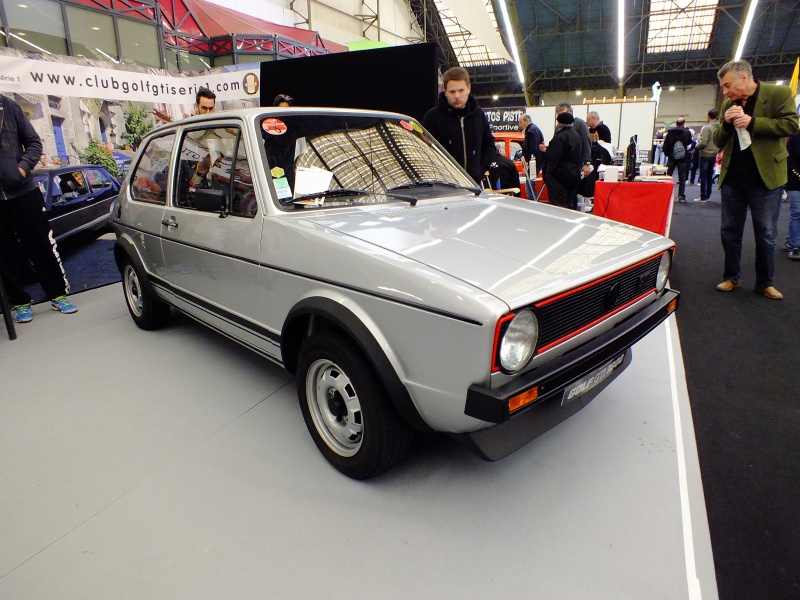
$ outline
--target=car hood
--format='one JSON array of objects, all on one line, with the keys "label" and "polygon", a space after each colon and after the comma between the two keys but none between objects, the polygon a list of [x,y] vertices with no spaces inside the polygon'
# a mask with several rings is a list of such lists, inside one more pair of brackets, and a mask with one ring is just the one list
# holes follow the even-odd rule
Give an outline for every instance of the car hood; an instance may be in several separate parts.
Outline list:
[{"label": "car hood", "polygon": [[313,223],[395,253],[468,283],[504,301],[511,307],[519,306],[571,288],[650,256],[673,245],[669,239],[631,226],[581,213],[503,196],[423,201],[416,206],[395,206],[353,211],[323,211],[305,217]]}]

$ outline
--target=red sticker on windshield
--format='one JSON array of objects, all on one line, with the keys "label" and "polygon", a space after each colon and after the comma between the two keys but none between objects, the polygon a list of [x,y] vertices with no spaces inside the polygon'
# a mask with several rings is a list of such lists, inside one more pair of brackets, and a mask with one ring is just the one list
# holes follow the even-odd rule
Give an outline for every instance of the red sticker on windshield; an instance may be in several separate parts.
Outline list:
[{"label": "red sticker on windshield", "polygon": [[404,120],[400,120],[400,125],[405,129],[409,131],[413,131],[413,126],[408,122]]},{"label": "red sticker on windshield", "polygon": [[285,123],[279,119],[275,118],[269,118],[264,120],[262,124],[262,128],[270,135],[283,135],[287,131],[287,127]]}]

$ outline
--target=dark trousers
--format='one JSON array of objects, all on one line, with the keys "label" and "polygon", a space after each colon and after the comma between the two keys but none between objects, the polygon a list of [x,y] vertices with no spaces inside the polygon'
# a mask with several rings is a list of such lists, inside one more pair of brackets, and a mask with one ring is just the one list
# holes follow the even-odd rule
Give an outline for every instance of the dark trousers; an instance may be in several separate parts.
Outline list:
[{"label": "dark trousers", "polygon": [[671,158],[668,162],[668,174],[671,178],[677,166],[679,181],[679,190],[678,194],[680,198],[685,197],[685,186],[687,178],[688,165],[686,161],[675,162]]},{"label": "dark trousers", "polygon": [[755,269],[757,286],[773,286],[776,233],[781,204],[781,188],[769,191],[762,184],[745,186],[725,183],[721,189],[721,239],[725,255],[724,271],[723,276],[725,280],[739,279],[741,275],[740,263],[741,259],[743,234],[748,209],[750,210],[753,226],[755,242]]},{"label": "dark trousers", "polygon": [[695,159],[693,155],[690,170],[689,169],[690,174],[687,180],[692,184],[696,183],[699,165],[699,156]]},{"label": "dark trousers", "polygon": [[714,168],[716,157],[706,157],[700,156],[699,161],[700,193],[700,197],[704,199],[709,199],[713,189],[713,180]]},{"label": "dark trousers", "polygon": [[550,175],[545,177],[545,182],[547,186],[548,202],[553,205],[571,209],[577,210],[577,190],[580,180],[566,184]]},{"label": "dark trousers", "polygon": [[12,305],[31,303],[31,296],[23,288],[20,273],[20,256],[18,251],[21,245],[23,256],[31,260],[48,300],[66,294],[69,290],[69,286],[45,211],[44,202],[41,193],[38,188],[17,198],[0,201],[0,266],[9,300]]}]

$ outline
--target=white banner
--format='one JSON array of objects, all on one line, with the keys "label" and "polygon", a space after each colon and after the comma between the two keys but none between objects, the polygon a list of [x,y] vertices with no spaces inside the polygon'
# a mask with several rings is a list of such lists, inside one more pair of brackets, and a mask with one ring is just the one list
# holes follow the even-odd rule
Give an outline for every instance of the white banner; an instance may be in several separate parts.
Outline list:
[{"label": "white banner", "polygon": [[192,104],[199,88],[206,87],[215,92],[218,101],[258,98],[260,72],[257,65],[251,65],[254,69],[205,75],[182,77],[135,72],[5,56],[0,56],[0,91],[45,95],[53,95],[95,98],[110,100]]}]

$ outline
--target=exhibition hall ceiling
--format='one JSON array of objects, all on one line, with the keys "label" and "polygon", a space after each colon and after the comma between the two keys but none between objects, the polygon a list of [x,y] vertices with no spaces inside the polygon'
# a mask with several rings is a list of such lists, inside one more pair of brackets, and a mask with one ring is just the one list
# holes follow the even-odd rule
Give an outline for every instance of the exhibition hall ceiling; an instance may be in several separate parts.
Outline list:
[{"label": "exhibition hall ceiling", "polygon": [[[564,0],[505,0],[528,94],[538,94],[550,91],[616,89],[649,89],[658,80],[662,86],[685,87],[716,82],[716,71],[734,56],[751,0]],[[759,0],[756,5],[750,31],[741,57],[753,64],[756,77],[766,81],[789,80],[800,51],[800,0]],[[468,66],[473,76],[473,92],[480,96],[522,94],[516,65],[505,61],[479,61]],[[439,17],[432,9],[433,0],[410,0],[428,39],[440,45],[443,65],[454,64],[457,54],[466,54],[456,45],[459,39],[444,29],[450,18]],[[618,75],[618,17],[620,4],[624,7],[624,59],[622,81]],[[506,47],[511,48],[502,16],[502,0],[491,0]],[[461,0],[435,0],[457,13]],[[480,55],[473,49],[468,56]]]}]

